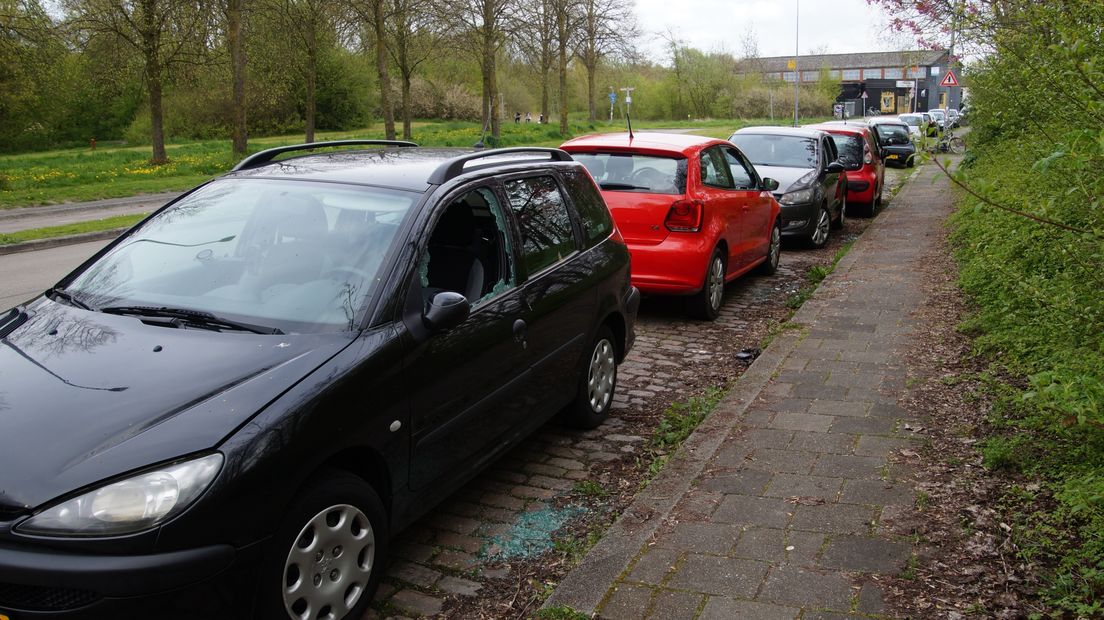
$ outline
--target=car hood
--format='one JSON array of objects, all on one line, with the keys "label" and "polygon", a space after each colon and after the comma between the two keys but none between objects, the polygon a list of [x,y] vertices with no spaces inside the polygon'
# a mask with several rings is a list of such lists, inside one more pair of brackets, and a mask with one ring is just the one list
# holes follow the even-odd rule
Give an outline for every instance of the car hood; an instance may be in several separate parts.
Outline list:
[{"label": "car hood", "polygon": [[779,184],[779,189],[775,192],[780,194],[791,190],[796,181],[812,173],[814,169],[808,168],[802,168],[784,167],[764,165],[756,165],[755,167],[761,177],[766,177],[776,180]]},{"label": "car hood", "polygon": [[355,334],[260,335],[148,326],[136,318],[85,311],[40,298],[27,309],[32,317],[0,342],[0,518],[19,514],[72,491],[145,466],[214,447],[274,399],[351,342]]}]

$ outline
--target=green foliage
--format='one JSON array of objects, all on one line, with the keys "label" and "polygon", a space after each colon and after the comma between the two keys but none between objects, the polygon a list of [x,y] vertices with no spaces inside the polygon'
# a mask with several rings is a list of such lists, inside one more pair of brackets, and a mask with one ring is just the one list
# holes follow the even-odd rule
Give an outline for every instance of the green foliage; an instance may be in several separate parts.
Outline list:
[{"label": "green foliage", "polygon": [[674,451],[693,431],[712,410],[725,394],[727,390],[717,387],[709,387],[702,394],[690,397],[687,401],[672,403],[664,412],[660,423],[654,433],[650,443],[652,450],[662,456]]},{"label": "green foliage", "polygon": [[995,51],[969,70],[972,106],[971,160],[957,173],[960,180],[986,200],[967,195],[952,221],[962,289],[972,297],[977,310],[962,327],[1005,380],[990,382],[995,433],[981,444],[986,467],[1017,471],[1041,482],[1043,491],[1055,499],[1056,509],[1028,512],[1026,503],[1013,503],[1010,519],[1019,522],[1017,546],[1025,560],[1041,560],[1054,571],[1042,598],[1050,616],[1094,617],[1104,612],[1104,498],[1104,369],[1104,211],[1101,204],[1104,189],[1104,70],[1104,45],[1098,33],[1104,21],[1104,5],[1094,0],[1074,0],[1062,3],[1022,3],[1007,19],[1017,27],[1003,27],[998,19],[990,33]]},{"label": "green foliage", "polygon": [[538,610],[533,617],[542,620],[588,620],[589,616],[581,612],[579,612],[567,606],[555,606]]}]

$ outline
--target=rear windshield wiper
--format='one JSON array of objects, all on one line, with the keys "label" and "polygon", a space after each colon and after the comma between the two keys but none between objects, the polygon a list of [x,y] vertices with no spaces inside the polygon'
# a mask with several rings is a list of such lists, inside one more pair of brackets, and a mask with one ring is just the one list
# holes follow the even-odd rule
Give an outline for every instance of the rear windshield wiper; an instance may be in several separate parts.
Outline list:
[{"label": "rear windshield wiper", "polygon": [[253,324],[219,317],[209,312],[179,308],[143,306],[113,306],[100,309],[101,312],[112,314],[173,319],[165,324],[178,328],[183,325],[214,330],[230,330],[245,331],[259,334],[276,335],[285,333],[278,328]]},{"label": "rear windshield wiper", "polygon": [[91,310],[90,306],[78,299],[70,293],[59,287],[52,287],[46,291],[46,295],[55,298],[63,300],[69,304],[76,307],[87,310]]},{"label": "rear windshield wiper", "polygon": [[650,187],[633,185],[633,184],[610,182],[603,182],[599,184],[601,189],[618,190],[626,190],[645,189],[643,190],[651,189]]}]

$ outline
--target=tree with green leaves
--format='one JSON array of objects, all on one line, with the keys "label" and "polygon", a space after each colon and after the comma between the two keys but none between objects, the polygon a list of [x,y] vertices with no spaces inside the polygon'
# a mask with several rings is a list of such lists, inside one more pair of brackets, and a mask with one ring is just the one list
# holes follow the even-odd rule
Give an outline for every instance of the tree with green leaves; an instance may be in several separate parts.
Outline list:
[{"label": "tree with green leaves", "polygon": [[586,71],[587,79],[588,119],[592,121],[596,119],[597,101],[596,77],[601,61],[609,55],[616,53],[630,56],[633,43],[639,34],[635,19],[633,2],[626,0],[579,0],[578,9],[578,41],[576,53]]},{"label": "tree with green leaves", "polygon": [[67,24],[77,35],[77,40],[86,46],[101,38],[109,40],[112,44],[127,47],[136,52],[141,60],[147,92],[151,126],[152,162],[158,164],[168,162],[165,146],[163,100],[165,86],[179,66],[208,62],[207,38],[212,29],[211,8],[204,0],[64,0],[63,6],[68,15]]}]

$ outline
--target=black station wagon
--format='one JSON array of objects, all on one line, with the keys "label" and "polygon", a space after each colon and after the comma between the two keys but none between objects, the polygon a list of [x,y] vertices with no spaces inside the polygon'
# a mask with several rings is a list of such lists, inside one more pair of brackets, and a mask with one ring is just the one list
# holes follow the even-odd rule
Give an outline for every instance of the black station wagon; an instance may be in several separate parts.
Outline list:
[{"label": "black station wagon", "polygon": [[[246,158],[231,173],[200,186],[148,217],[41,296],[0,316],[0,617],[360,618],[369,603],[385,566],[389,538],[558,412],[577,427],[595,427],[609,413],[620,362],[632,345],[639,294],[629,283],[629,254],[589,173],[561,150],[505,149],[462,154],[396,142],[346,141],[271,149]],[[310,148],[356,145],[361,148],[303,154]]]}]

